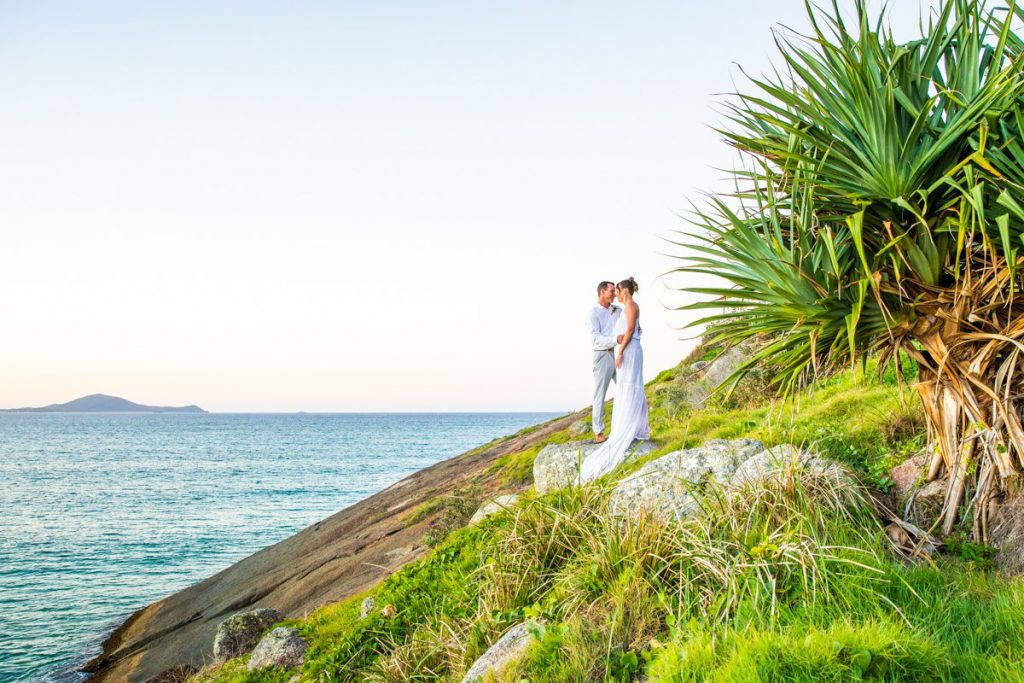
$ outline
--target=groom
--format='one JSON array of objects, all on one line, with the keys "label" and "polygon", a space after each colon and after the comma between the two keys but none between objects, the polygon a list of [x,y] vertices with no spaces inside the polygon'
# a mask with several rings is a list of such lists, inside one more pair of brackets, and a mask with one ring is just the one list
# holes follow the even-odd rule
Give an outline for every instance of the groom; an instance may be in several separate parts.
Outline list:
[{"label": "groom", "polygon": [[612,282],[602,281],[597,288],[598,300],[589,313],[587,321],[592,340],[595,389],[592,417],[592,427],[595,434],[595,443],[605,442],[603,411],[606,393],[611,380],[615,378],[614,349],[616,344],[615,325],[617,318],[621,313],[621,309],[613,304],[616,294],[616,288]]}]

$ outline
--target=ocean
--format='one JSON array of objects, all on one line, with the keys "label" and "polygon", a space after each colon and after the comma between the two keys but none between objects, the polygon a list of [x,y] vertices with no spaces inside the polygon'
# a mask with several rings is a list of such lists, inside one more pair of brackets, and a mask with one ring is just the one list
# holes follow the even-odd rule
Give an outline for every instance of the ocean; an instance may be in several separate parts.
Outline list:
[{"label": "ocean", "polygon": [[192,584],[384,488],[415,471],[556,415],[548,413],[452,414],[67,414],[0,413],[0,681],[83,681],[76,668],[98,652],[103,638],[134,610]]}]

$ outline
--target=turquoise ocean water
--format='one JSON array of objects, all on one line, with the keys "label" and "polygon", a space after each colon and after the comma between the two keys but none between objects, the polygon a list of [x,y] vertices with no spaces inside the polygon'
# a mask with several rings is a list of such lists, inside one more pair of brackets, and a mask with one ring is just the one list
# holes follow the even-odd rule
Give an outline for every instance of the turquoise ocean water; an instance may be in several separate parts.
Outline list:
[{"label": "turquoise ocean water", "polygon": [[215,573],[238,560],[380,490],[414,471],[554,416],[548,413],[462,414],[220,414],[201,415],[59,414],[0,413],[0,681],[78,681],[75,667],[97,652],[102,638],[132,611]]}]

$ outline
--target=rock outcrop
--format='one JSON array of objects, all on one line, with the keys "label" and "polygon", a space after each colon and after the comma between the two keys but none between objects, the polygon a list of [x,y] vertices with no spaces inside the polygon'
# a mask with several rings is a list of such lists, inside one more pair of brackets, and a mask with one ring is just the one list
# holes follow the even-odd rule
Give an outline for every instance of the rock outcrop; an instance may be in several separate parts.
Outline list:
[{"label": "rock outcrop", "polygon": [[727,490],[737,491],[748,485],[755,484],[770,478],[785,475],[791,472],[804,471],[823,477],[832,477],[838,482],[853,483],[846,469],[837,463],[829,461],[789,444],[783,444],[765,450],[745,460],[736,470],[728,482]]},{"label": "rock outcrop", "polygon": [[610,510],[616,515],[634,517],[647,513],[665,519],[681,519],[699,511],[699,501],[695,494],[709,481],[725,484],[745,461],[765,448],[760,441],[750,439],[730,440],[714,439],[699,447],[672,452],[647,463],[637,472],[623,479],[612,492],[609,499]]},{"label": "rock outcrop", "polygon": [[214,658],[219,661],[225,661],[251,651],[261,637],[271,626],[284,619],[284,615],[277,610],[266,608],[261,608],[236,614],[222,621],[218,626],[214,640],[213,649]]},{"label": "rock outcrop", "polygon": [[609,496],[609,510],[617,516],[634,519],[648,514],[666,521],[680,520],[698,513],[701,508],[701,494],[708,485],[718,485],[723,496],[739,494],[749,485],[792,472],[803,472],[825,477],[833,477],[840,483],[854,483],[848,472],[841,466],[789,445],[781,445],[766,449],[760,441],[749,439],[728,440],[714,439],[699,447],[672,452],[647,463],[637,472],[622,479]]},{"label": "rock outcrop", "polygon": [[713,390],[722,384],[746,361],[750,359],[750,348],[744,345],[740,345],[727,350],[713,360],[703,371],[702,379],[709,389]]},{"label": "rock outcrop", "polygon": [[[589,454],[599,448],[599,444],[585,441],[576,441],[563,444],[552,444],[547,446],[538,453],[533,465],[534,485],[538,494],[544,494],[579,483],[579,465]],[[638,441],[631,444],[626,461],[644,456],[656,450],[657,446],[649,441]]]},{"label": "rock outcrop", "polygon": [[249,671],[270,667],[277,667],[287,669],[303,665],[305,654],[308,647],[307,641],[300,636],[297,629],[286,627],[277,627],[261,639],[249,659],[248,666]]},{"label": "rock outcrop", "polygon": [[511,628],[480,657],[474,663],[464,677],[461,683],[483,683],[488,675],[495,676],[511,663],[523,655],[530,643],[532,622],[523,622]]},{"label": "rock outcrop", "polygon": [[472,516],[469,523],[470,525],[478,523],[487,517],[502,511],[514,505],[519,498],[518,494],[504,494],[496,497],[479,508]]},{"label": "rock outcrop", "polygon": [[582,419],[575,422],[569,427],[568,432],[571,437],[577,438],[582,436],[588,432],[591,428],[590,420]]}]

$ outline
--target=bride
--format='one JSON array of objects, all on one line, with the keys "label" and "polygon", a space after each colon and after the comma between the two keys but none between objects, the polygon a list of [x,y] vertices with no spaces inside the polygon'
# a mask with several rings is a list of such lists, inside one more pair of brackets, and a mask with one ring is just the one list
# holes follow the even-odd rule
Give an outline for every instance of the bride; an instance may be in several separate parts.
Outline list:
[{"label": "bride", "polygon": [[580,474],[582,483],[589,482],[611,471],[624,460],[634,439],[649,439],[648,409],[643,380],[643,352],[640,344],[641,330],[639,323],[639,308],[632,297],[638,292],[638,286],[633,277],[617,284],[618,300],[623,305],[624,311],[618,318],[615,329],[618,345],[616,349],[615,363],[617,368],[616,395],[613,405],[610,435],[606,441],[583,461]]}]

